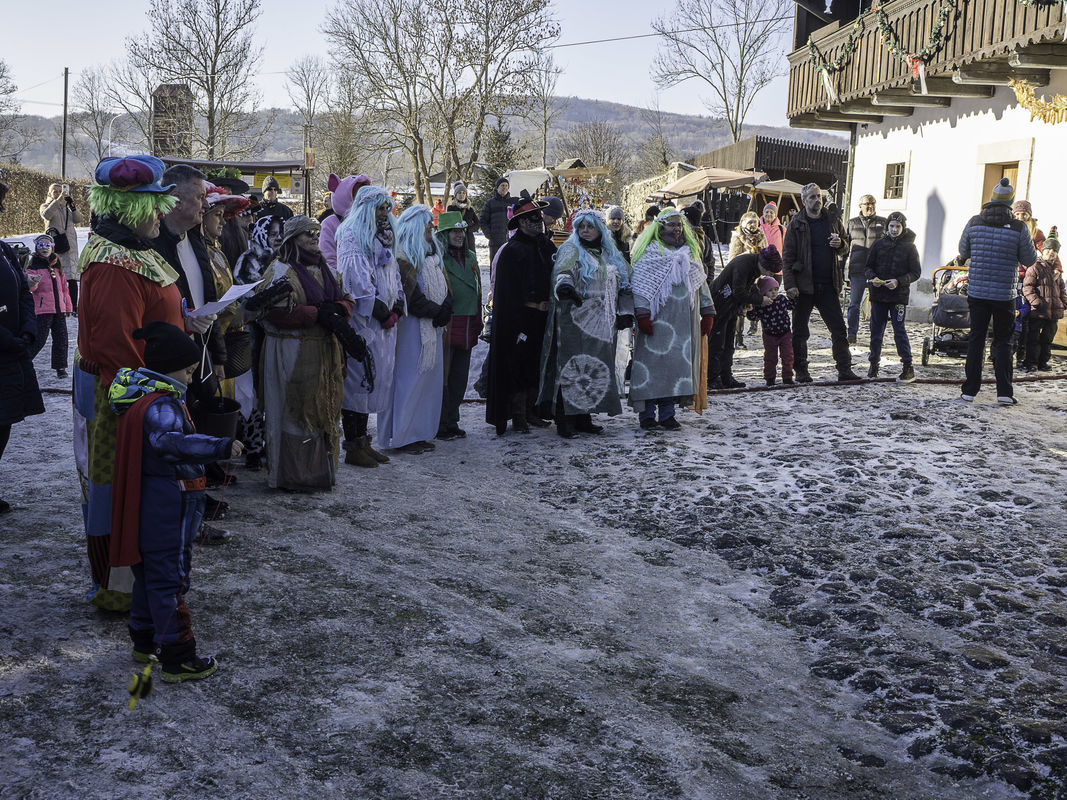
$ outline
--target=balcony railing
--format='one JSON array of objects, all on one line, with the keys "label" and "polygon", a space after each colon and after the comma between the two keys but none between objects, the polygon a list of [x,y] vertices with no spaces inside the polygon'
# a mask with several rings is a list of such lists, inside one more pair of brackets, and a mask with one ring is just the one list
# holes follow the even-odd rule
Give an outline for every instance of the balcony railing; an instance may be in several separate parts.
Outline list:
[{"label": "balcony railing", "polygon": [[[943,47],[930,58],[925,67],[928,78],[950,79],[955,71],[977,62],[1000,58],[1007,69],[1006,55],[1031,45],[1056,44],[1062,42],[1065,20],[1065,3],[1027,6],[1017,0],[959,0],[958,6],[945,25]],[[841,70],[829,76],[837,95],[836,107],[827,111],[827,95],[823,79],[811,62],[807,45],[788,55],[790,70],[787,116],[791,118],[818,116],[832,120],[840,111],[863,112],[863,104],[879,91],[908,89],[913,76],[908,65],[890,52],[882,40],[876,13],[868,10],[863,16],[864,28],[857,38],[856,48]],[[940,9],[940,0],[891,0],[881,3],[900,47],[909,53],[920,51],[926,45]],[[831,64],[847,45],[854,24],[850,22],[830,24],[814,33],[813,40],[824,61]],[[1064,57],[1054,54],[1052,62]]]}]

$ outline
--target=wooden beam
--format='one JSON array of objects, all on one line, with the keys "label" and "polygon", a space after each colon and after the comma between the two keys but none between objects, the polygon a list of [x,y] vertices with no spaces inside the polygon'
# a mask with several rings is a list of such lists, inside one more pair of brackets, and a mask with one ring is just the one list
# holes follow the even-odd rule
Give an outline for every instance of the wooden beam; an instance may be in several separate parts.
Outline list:
[{"label": "wooden beam", "polygon": [[895,106],[876,106],[869,100],[855,100],[841,103],[839,109],[840,113],[849,115],[862,114],[873,114],[886,116],[905,117],[911,116],[914,112],[914,107],[902,104]]},{"label": "wooden beam", "polygon": [[[986,98],[992,97],[996,90],[992,86],[974,85],[963,85],[955,83],[951,78],[943,77],[928,77],[926,81],[928,91],[931,95],[949,97]],[[912,93],[921,96],[917,92]]]},{"label": "wooden beam", "polygon": [[1014,68],[1067,69],[1067,49],[1044,45],[1017,49],[1009,55],[1008,63]]},{"label": "wooden beam", "polygon": [[802,114],[789,119],[789,127],[795,128],[851,132],[852,125],[847,123],[839,122],[834,122],[817,119],[814,114]]},{"label": "wooden beam", "polygon": [[1050,79],[1050,75],[1048,69],[1013,69],[1005,61],[999,64],[991,63],[976,63],[963,66],[953,72],[953,81],[959,84],[970,85],[1009,86],[1011,79],[1022,81],[1036,87],[1048,86]]},{"label": "wooden beam", "polygon": [[883,120],[883,116],[879,114],[851,113],[844,113],[832,110],[830,111],[818,111],[814,114],[818,120],[834,122],[861,123],[881,123]]},{"label": "wooden beam", "polygon": [[873,96],[872,101],[875,106],[883,106],[896,107],[908,105],[915,107],[922,107],[945,108],[951,105],[951,98],[947,97],[931,95],[914,95],[907,91],[893,90],[892,91],[878,92]]}]

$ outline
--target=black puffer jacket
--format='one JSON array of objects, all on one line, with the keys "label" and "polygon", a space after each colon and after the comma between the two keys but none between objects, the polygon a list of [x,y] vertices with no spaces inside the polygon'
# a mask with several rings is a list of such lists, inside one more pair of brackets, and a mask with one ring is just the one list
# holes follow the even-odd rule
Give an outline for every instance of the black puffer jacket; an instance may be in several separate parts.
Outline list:
[{"label": "black puffer jacket", "polygon": [[483,234],[487,237],[491,245],[498,247],[508,240],[508,210],[517,200],[511,196],[503,197],[495,190],[507,179],[500,178],[496,183],[492,197],[484,205],[480,215],[479,220]]},{"label": "black puffer jacket", "polygon": [[[896,305],[907,305],[910,295],[910,284],[918,280],[921,274],[921,267],[915,241],[915,233],[906,227],[902,234],[895,239],[887,234],[872,246],[868,255],[865,275],[869,288],[871,301]],[[883,286],[874,286],[869,284],[875,277],[884,280],[896,279],[899,283],[895,289],[889,289]]]},{"label": "black puffer jacket", "polygon": [[848,276],[862,275],[865,270],[869,251],[885,234],[887,222],[886,218],[876,215],[869,217],[858,216],[848,220],[846,227],[849,239]]}]

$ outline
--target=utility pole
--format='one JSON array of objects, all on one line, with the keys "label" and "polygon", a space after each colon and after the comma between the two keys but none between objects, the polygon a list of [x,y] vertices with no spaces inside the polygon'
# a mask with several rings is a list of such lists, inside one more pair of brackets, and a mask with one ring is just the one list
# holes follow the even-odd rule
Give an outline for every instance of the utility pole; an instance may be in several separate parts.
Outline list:
[{"label": "utility pole", "polygon": [[69,68],[65,67],[64,72],[63,112],[62,129],[61,162],[61,177],[66,178],[67,131],[68,113],[68,90]]},{"label": "utility pole", "polygon": [[311,125],[304,124],[303,129],[303,142],[304,164],[303,172],[304,182],[304,212],[306,216],[311,216],[311,197],[310,174],[313,167],[315,158],[314,151],[311,147]]}]

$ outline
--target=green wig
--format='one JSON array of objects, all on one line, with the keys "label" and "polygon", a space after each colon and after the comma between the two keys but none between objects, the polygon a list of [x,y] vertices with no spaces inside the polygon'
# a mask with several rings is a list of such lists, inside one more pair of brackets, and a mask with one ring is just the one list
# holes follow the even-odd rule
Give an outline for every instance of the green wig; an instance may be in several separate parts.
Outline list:
[{"label": "green wig", "polygon": [[110,186],[94,185],[89,188],[90,209],[99,216],[112,216],[128,228],[135,228],[150,220],[158,213],[166,214],[177,205],[178,200],[174,195],[150,192],[121,191]]},{"label": "green wig", "polygon": [[665,247],[660,235],[663,224],[670,219],[676,216],[680,217],[685,241],[697,263],[702,263],[702,248],[692,227],[681,212],[673,208],[668,208],[657,216],[655,220],[647,225],[636,240],[631,253],[631,263],[636,263],[644,253],[650,243],[654,240],[663,248]]}]

